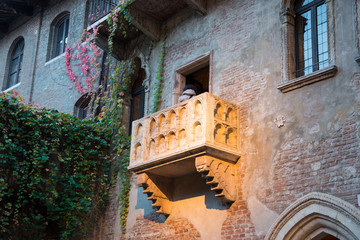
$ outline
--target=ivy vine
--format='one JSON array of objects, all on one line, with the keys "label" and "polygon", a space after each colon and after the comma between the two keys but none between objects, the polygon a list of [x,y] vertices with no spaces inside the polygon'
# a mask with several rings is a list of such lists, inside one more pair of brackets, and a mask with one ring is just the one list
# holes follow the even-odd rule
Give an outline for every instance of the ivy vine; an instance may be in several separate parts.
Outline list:
[{"label": "ivy vine", "polygon": [[111,140],[111,131],[107,130],[102,124],[89,120],[80,120],[68,114],[59,113],[55,110],[41,109],[23,104],[16,96],[16,93],[0,93],[0,239],[67,239],[84,236],[89,229],[104,209],[108,194],[110,163],[109,147]]},{"label": "ivy vine", "polygon": [[151,113],[154,113],[158,111],[160,106],[162,94],[164,69],[165,45],[166,47],[166,35],[164,35],[162,39],[161,48],[160,54],[158,62],[158,68],[156,74],[156,80],[154,84],[155,85],[154,89],[152,106],[151,107]]},{"label": "ivy vine", "polygon": [[123,106],[126,91],[127,91],[131,82],[131,77],[134,72],[135,65],[133,61],[127,60],[129,61],[122,61],[116,65],[112,75],[110,76],[107,87],[108,89],[103,95],[101,100],[104,104],[100,113],[97,117],[106,128],[112,129],[112,143],[111,147],[112,151],[112,159],[114,172],[113,174],[115,182],[117,176],[119,176],[121,187],[119,196],[120,214],[120,222],[123,233],[126,231],[126,221],[128,213],[130,185],[130,178],[131,174],[127,169],[129,164],[130,146],[131,141],[123,124]]},{"label": "ivy vine", "polygon": [[[126,29],[126,23],[130,24],[131,22],[131,18],[129,13],[128,6],[131,2],[131,0],[121,0],[118,5],[114,8],[106,19],[109,26],[108,29],[109,34],[107,42],[108,44],[108,48],[109,58],[108,62],[110,63],[112,59],[111,55],[113,51],[113,38],[115,35],[115,31],[117,30],[121,32],[124,38],[126,38],[127,34]],[[120,22],[119,20],[120,17]]]},{"label": "ivy vine", "polygon": [[[131,81],[131,77],[134,72],[134,64],[132,60],[116,62],[112,58],[115,31],[120,31],[125,39],[127,36],[127,28],[131,23],[131,18],[127,8],[131,0],[121,0],[118,6],[114,8],[107,18],[109,36],[107,41],[108,45],[108,59],[106,64],[113,69],[109,75],[109,78],[97,87],[94,86],[95,80],[86,81],[88,92],[91,97],[89,108],[91,118],[97,120],[106,129],[111,129],[111,144],[112,182],[116,181],[117,175],[121,183],[121,188],[119,196],[121,230],[125,233],[126,229],[126,222],[128,214],[130,185],[130,174],[127,169],[129,163],[130,147],[130,138],[127,134],[127,130],[123,125],[123,105],[125,93],[129,88]],[[155,84],[153,103],[151,108],[151,112],[156,112],[159,108],[161,100],[166,36],[163,36]],[[84,38],[94,52],[93,56],[98,56],[97,48],[92,47],[97,33],[97,28],[94,28],[92,36]],[[69,78],[75,83],[77,90],[81,93],[86,92],[85,88],[81,87],[80,77],[76,77],[68,70]],[[76,58],[83,63],[93,65],[85,68],[91,70],[95,69],[98,77],[99,68],[96,61],[83,61],[81,56]],[[72,51],[68,48],[66,58],[66,67],[71,70],[70,60]],[[81,70],[86,77],[87,71]],[[151,42],[149,48],[152,48],[153,42]],[[78,51],[83,50],[78,48]]]}]

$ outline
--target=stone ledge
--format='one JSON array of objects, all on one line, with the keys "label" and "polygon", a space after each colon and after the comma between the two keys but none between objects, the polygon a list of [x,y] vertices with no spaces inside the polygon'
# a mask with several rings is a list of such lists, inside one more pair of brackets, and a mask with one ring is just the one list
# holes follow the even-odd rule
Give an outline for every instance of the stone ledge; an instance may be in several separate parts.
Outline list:
[{"label": "stone ledge", "polygon": [[20,87],[21,82],[18,83],[8,88],[3,90],[4,91],[0,91],[0,92],[5,93],[6,93],[18,87],[19,85]]},{"label": "stone ledge", "polygon": [[356,57],[355,56],[355,60],[358,64],[360,67],[360,55]]},{"label": "stone ledge", "polygon": [[307,85],[327,79],[333,77],[336,73],[338,68],[334,65],[331,66],[326,68],[307,75],[290,80],[288,82],[280,84],[277,88],[284,93],[300,88]]}]

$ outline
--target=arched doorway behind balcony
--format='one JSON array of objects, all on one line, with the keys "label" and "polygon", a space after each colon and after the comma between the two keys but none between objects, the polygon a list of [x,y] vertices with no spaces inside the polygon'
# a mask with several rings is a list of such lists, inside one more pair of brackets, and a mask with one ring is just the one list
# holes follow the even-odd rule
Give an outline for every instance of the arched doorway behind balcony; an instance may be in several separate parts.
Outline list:
[{"label": "arched doorway behind balcony", "polygon": [[[148,78],[147,73],[140,58],[136,57],[134,60],[135,67],[134,69],[134,73],[131,77],[131,82],[129,87],[126,93],[125,100],[125,104],[128,110],[127,112],[128,116],[129,124],[128,123],[129,134],[131,134],[132,126],[132,122],[145,116],[145,90],[144,81]],[[125,126],[127,125],[125,118]]]}]

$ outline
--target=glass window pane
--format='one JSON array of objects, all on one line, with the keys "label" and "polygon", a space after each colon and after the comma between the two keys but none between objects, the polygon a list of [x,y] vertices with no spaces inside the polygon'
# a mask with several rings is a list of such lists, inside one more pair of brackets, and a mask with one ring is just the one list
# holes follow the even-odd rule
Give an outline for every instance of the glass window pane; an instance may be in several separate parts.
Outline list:
[{"label": "glass window pane", "polygon": [[298,74],[296,75],[304,75],[304,71],[305,69],[306,74],[311,72],[312,60],[313,56],[312,55],[312,37],[311,32],[312,28],[311,23],[311,11],[308,11],[304,13],[297,17],[297,24],[298,46]]},{"label": "glass window pane", "polygon": [[314,0],[303,0],[302,6],[304,6],[309,3],[313,1]]},{"label": "glass window pane", "polygon": [[6,89],[7,88],[11,87],[19,82],[19,78],[20,74],[22,60],[23,58],[24,45],[24,41],[22,38],[15,46],[11,55],[10,62],[9,61],[8,76],[6,85]]},{"label": "glass window pane", "polygon": [[12,54],[12,56],[17,56],[23,52],[24,46],[24,41],[22,40],[20,40],[16,45]]},{"label": "glass window pane", "polygon": [[69,19],[66,19],[65,24],[65,32],[63,40],[63,47],[62,52],[65,52],[65,50],[67,43],[68,39],[69,23]]},{"label": "glass window pane", "polygon": [[11,86],[15,85],[15,81],[16,73],[15,73],[11,75],[9,75],[7,84],[6,88],[10,88]]},{"label": "glass window pane", "polygon": [[57,41],[59,41],[63,38],[64,28],[65,25],[64,22],[60,24],[57,29]]},{"label": "glass window pane", "polygon": [[295,9],[303,8],[301,7],[305,6],[310,3],[314,1],[312,0],[298,0],[297,2],[296,0]]},{"label": "glass window pane", "polygon": [[327,5],[323,4],[316,8],[317,12],[317,29],[318,49],[318,54],[319,58],[318,60],[319,66],[319,70],[324,68],[328,66],[328,51],[327,30],[327,17],[326,6]]},{"label": "glass window pane", "polygon": [[12,74],[17,71],[18,61],[19,63],[19,59],[18,57],[12,60],[11,61],[10,63],[9,74]]},{"label": "glass window pane", "polygon": [[53,57],[55,57],[65,52],[66,45],[68,40],[69,24],[69,17],[67,16],[56,25],[55,30],[54,50]]},{"label": "glass window pane", "polygon": [[329,65],[328,41],[327,20],[327,13],[326,4],[320,1],[305,0],[296,1],[296,8],[299,12],[296,19],[297,39],[297,69],[296,76],[298,77],[326,67]]},{"label": "glass window pane", "polygon": [[21,54],[20,57],[19,63],[20,61],[19,66],[19,71],[21,68],[21,66],[23,58],[23,54]]}]

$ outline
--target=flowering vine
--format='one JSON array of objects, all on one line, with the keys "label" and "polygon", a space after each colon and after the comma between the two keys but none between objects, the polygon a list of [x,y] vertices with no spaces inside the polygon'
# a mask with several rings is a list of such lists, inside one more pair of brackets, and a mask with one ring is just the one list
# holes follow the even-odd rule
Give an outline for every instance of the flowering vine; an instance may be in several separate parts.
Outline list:
[{"label": "flowering vine", "polygon": [[[92,34],[84,31],[80,40],[76,43],[76,47],[72,48],[68,46],[66,47],[65,60],[65,65],[68,76],[72,82],[74,82],[76,89],[79,93],[84,94],[92,91],[93,85],[96,79],[98,79],[100,71],[100,64],[99,60],[101,55],[101,50],[97,47],[92,39],[96,38],[96,35],[98,31],[97,27],[94,26]],[[75,66],[80,66],[82,74],[82,76],[77,76],[74,72],[72,68],[72,61],[76,61]],[[83,86],[82,81],[84,77],[87,89]],[[74,54],[76,50],[77,54]]]}]

